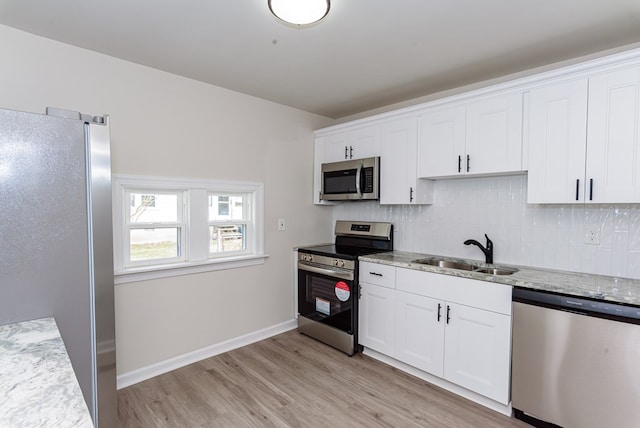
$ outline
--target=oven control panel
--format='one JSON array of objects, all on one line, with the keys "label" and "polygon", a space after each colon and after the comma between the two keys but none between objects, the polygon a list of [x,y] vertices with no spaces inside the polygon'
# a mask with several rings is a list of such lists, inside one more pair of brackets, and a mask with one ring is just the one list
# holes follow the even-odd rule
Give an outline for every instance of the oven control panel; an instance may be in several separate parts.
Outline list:
[{"label": "oven control panel", "polygon": [[352,260],[348,260],[327,256],[317,255],[305,253],[298,253],[298,258],[299,262],[312,263],[316,265],[321,265],[334,267],[342,269],[351,270],[355,270],[355,262]]},{"label": "oven control panel", "polygon": [[313,259],[313,255],[309,254],[299,254],[299,260],[304,261],[311,262],[315,261]]}]

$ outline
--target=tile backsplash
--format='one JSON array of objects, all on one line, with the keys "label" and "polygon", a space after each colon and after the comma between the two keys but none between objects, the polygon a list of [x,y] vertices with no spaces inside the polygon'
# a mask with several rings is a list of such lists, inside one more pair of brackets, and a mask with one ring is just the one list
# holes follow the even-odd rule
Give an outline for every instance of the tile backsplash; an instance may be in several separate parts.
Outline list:
[{"label": "tile backsplash", "polygon": [[[485,245],[485,233],[494,241],[494,262],[634,278],[640,279],[640,204],[620,205],[527,205],[526,200],[527,175],[512,176],[442,180],[434,182],[434,204],[429,206],[381,206],[376,202],[343,203],[334,207],[334,219],[380,221],[392,222],[395,230],[394,247],[398,250],[484,260],[484,256],[478,247],[462,245],[466,239],[474,239]],[[587,233],[594,230],[599,237],[599,244],[586,244]]]}]

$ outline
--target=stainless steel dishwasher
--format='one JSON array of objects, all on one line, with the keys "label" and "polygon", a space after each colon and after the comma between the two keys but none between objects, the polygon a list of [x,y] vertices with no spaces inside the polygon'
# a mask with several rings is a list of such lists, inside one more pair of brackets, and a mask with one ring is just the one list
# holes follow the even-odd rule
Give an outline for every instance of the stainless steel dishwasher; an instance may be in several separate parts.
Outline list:
[{"label": "stainless steel dishwasher", "polygon": [[532,290],[515,288],[513,294],[512,405],[516,417],[536,426],[549,427],[549,423],[568,428],[640,427],[640,308],[631,306]]}]

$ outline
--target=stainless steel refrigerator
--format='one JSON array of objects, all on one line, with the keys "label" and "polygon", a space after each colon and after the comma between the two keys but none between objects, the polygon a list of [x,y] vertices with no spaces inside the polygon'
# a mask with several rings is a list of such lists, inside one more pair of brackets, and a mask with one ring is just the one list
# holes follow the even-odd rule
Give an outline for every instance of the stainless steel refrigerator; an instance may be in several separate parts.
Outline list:
[{"label": "stainless steel refrigerator", "polygon": [[46,115],[0,109],[0,325],[51,316],[55,318],[95,426],[109,428],[118,426],[117,414],[111,190],[109,116],[91,116],[69,111],[48,108]]}]

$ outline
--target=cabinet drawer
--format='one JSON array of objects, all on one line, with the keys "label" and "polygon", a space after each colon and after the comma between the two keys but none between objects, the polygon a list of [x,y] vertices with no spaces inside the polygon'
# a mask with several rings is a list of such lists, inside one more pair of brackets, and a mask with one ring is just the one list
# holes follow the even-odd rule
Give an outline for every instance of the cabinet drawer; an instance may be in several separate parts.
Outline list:
[{"label": "cabinet drawer", "polygon": [[366,262],[360,262],[359,267],[359,281],[390,288],[395,288],[395,274],[396,268],[393,266],[374,263]]}]

